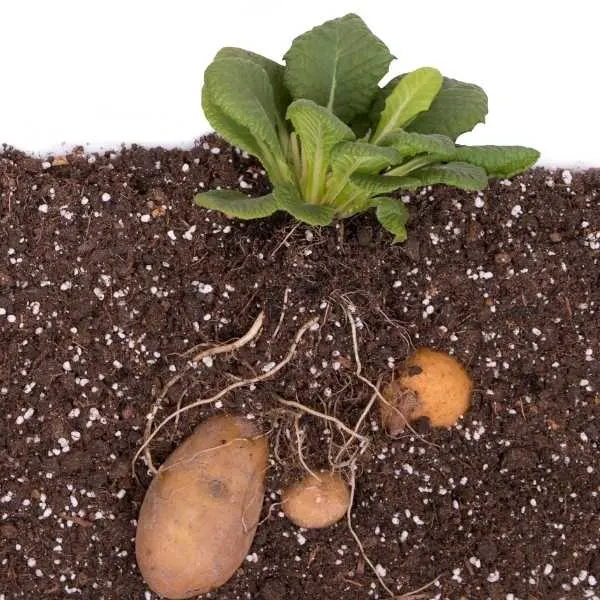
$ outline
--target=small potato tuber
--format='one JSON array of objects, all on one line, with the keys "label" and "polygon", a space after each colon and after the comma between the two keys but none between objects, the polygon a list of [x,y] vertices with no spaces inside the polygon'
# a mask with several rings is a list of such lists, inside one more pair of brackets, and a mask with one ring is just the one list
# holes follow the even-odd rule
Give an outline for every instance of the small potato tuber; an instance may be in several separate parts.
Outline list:
[{"label": "small potato tuber", "polygon": [[338,521],[346,514],[350,501],[350,492],[346,483],[340,475],[326,471],[319,471],[316,476],[310,475],[288,487],[282,494],[282,508],[287,517],[297,526],[305,528],[323,528],[331,525]]},{"label": "small potato tuber", "polygon": [[264,484],[268,455],[267,437],[262,436],[253,422],[241,417],[229,416],[216,416],[207,420],[168,457],[151,483],[143,502],[138,519],[136,539],[136,557],[141,573],[151,589],[165,598],[174,599],[190,598],[217,588],[226,582],[241,565],[251,545],[258,523],[264,496]]},{"label": "small potato tuber", "polygon": [[406,361],[392,381],[381,392],[387,402],[379,401],[382,420],[385,430],[392,435],[396,435],[404,430],[406,424],[422,417],[427,417],[433,427],[452,427],[469,408],[473,386],[471,378],[461,364],[453,357],[445,353],[427,348],[419,348]]}]

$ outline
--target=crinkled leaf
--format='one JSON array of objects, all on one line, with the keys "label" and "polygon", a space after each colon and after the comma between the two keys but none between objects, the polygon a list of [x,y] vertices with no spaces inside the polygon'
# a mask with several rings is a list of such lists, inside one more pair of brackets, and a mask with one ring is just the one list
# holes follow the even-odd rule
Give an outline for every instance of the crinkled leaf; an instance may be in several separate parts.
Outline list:
[{"label": "crinkled leaf", "polygon": [[302,199],[297,189],[292,185],[281,184],[275,187],[273,193],[277,202],[277,207],[287,212],[298,220],[313,226],[326,226],[332,223],[335,212],[334,207],[328,206],[305,203]]},{"label": "crinkled leaf", "polygon": [[461,146],[457,147],[455,157],[457,160],[464,161],[482,168],[492,177],[511,177],[528,169],[534,165],[541,154],[533,148],[518,146],[500,146],[488,145],[486,146]]},{"label": "crinkled leaf", "polygon": [[348,122],[357,115],[367,111],[378,88],[377,84],[386,73],[393,57],[383,42],[372,33],[361,18],[354,14],[349,14],[343,17],[326,22],[297,37],[284,57],[286,65],[285,72],[285,82],[294,99],[306,98],[328,108],[344,121]]},{"label": "crinkled leaf", "polygon": [[194,202],[199,206],[206,208],[217,210],[229,216],[245,220],[261,218],[273,214],[277,209],[277,203],[272,193],[261,197],[251,198],[245,194],[232,190],[213,190],[197,194],[194,198]]},{"label": "crinkled leaf", "polygon": [[408,210],[402,201],[398,199],[387,197],[382,197],[377,199],[376,215],[378,220],[383,227],[394,235],[393,243],[401,242],[405,241],[407,237],[406,224],[408,220]]},{"label": "crinkled leaf", "polygon": [[437,133],[445,135],[455,141],[462,134],[470,131],[479,123],[484,123],[488,110],[488,101],[487,96],[483,89],[477,85],[463,82],[448,78],[444,78],[442,88],[427,112],[423,113],[407,126],[407,130],[426,134]]},{"label": "crinkled leaf", "polygon": [[[259,146],[265,145],[271,153],[277,157],[281,157],[282,153],[275,125],[278,113],[275,104],[273,89],[266,71],[254,61],[237,57],[224,57],[213,61],[206,69],[204,82],[210,102],[231,119],[247,129],[257,141]],[[217,124],[210,123],[217,129]]]},{"label": "crinkled leaf", "polygon": [[485,188],[488,184],[486,171],[482,168],[465,162],[452,162],[444,164],[428,166],[411,173],[411,177],[419,181],[419,187],[427,185],[442,184],[453,186],[466,191],[477,191]]},{"label": "crinkled leaf", "polygon": [[387,148],[363,142],[341,142],[334,147],[331,154],[331,167],[334,178],[346,178],[351,174],[355,172],[377,174],[384,168],[400,162],[401,157],[397,151],[393,148]]},{"label": "crinkled leaf", "polygon": [[305,192],[307,196],[305,199],[312,202],[319,202],[324,192],[325,180],[332,150],[337,143],[344,141],[353,140],[355,136],[350,128],[327,109],[309,100],[301,99],[293,102],[289,107],[286,116],[292,123],[301,143],[305,173],[303,175],[306,179]]},{"label": "crinkled leaf", "polygon": [[401,130],[397,130],[386,137],[385,144],[392,147],[398,151],[402,158],[410,158],[417,155],[425,153],[434,155],[441,160],[452,158],[456,151],[454,143],[451,139],[446,136],[438,134],[422,134]]},{"label": "crinkled leaf", "polygon": [[377,126],[371,140],[375,144],[383,141],[387,135],[411,122],[417,115],[429,109],[434,99],[440,90],[443,80],[441,73],[436,69],[429,67],[424,67],[404,75],[393,88],[387,98]]},{"label": "crinkled leaf", "polygon": [[282,120],[285,115],[286,110],[291,101],[291,97],[284,83],[284,66],[272,60],[261,55],[241,48],[233,47],[224,47],[215,55],[215,60],[226,58],[240,58],[248,60],[263,68],[266,72],[269,78],[273,91],[275,102]]},{"label": "crinkled leaf", "polygon": [[371,195],[393,192],[398,189],[412,189],[421,185],[421,180],[410,176],[402,176],[402,177],[378,175],[359,174],[355,174],[350,177],[351,183]]},{"label": "crinkled leaf", "polygon": [[205,85],[202,90],[202,105],[205,116],[217,133],[231,144],[238,147],[255,156],[265,164],[265,157],[256,139],[252,134],[249,129],[243,126],[225,113],[213,99],[209,88]]}]

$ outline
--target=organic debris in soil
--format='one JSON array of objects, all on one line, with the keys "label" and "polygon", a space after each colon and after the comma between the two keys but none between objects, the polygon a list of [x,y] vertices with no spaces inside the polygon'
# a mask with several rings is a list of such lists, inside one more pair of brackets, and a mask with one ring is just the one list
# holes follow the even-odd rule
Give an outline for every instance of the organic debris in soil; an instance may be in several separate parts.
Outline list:
[{"label": "organic debris in soil", "polygon": [[[183,402],[209,395],[238,377],[249,377],[282,358],[299,324],[318,314],[321,326],[305,337],[293,362],[274,380],[233,394],[214,407],[188,413],[157,437],[152,454],[159,463],[205,416],[215,411],[236,411],[285,426],[286,418],[273,394],[328,411],[353,424],[373,392],[354,379],[352,341],[339,299],[354,305],[364,375],[374,381],[400,364],[414,346],[430,345],[457,355],[477,382],[472,409],[454,430],[419,428],[392,440],[379,430],[375,411],[368,423],[375,442],[359,464],[353,524],[385,583],[400,595],[438,578],[425,592],[432,598],[556,599],[597,598],[600,578],[599,530],[600,355],[600,173],[536,170],[476,194],[438,187],[405,197],[413,216],[407,244],[394,246],[369,214],[354,218],[335,228],[309,229],[283,216],[243,223],[192,206],[195,191],[222,186],[260,195],[269,189],[260,166],[210,135],[190,151],[134,148],[87,156],[80,151],[42,161],[8,149],[0,157],[1,212],[0,221],[0,397],[4,409],[0,425],[0,598],[153,598],[138,573],[133,552],[135,521],[149,478],[139,463],[140,484],[131,477],[129,463],[142,439],[146,415],[163,384],[186,366],[185,351],[198,344],[228,341],[243,334],[262,308],[266,313],[265,329],[254,345],[206,361],[169,393],[159,418]],[[301,531],[282,517],[279,490],[297,475],[292,440],[272,432],[279,445],[272,459],[262,523],[245,565],[212,599],[351,598],[385,597],[343,521],[328,530]],[[332,431],[310,417],[304,417],[305,457],[313,469],[325,466]]]}]

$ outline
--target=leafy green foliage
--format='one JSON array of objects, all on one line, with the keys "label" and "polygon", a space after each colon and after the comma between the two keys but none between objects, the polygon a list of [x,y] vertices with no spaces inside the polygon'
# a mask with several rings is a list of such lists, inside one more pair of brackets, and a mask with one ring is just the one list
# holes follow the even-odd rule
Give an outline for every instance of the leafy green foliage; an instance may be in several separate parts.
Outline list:
[{"label": "leafy green foliage", "polygon": [[261,197],[249,198],[243,193],[231,190],[213,190],[202,194],[202,203],[198,202],[202,207],[218,210],[229,216],[244,219],[253,219],[267,217],[277,211],[279,207],[273,194],[269,194]]},{"label": "leafy green foliage", "polygon": [[395,131],[400,130],[412,121],[416,116],[429,108],[441,88],[443,77],[435,68],[424,67],[406,75],[395,85],[387,98],[371,141],[376,144],[385,141],[386,136]]},{"label": "leafy green foliage", "polygon": [[305,98],[325,107],[346,122],[354,117],[367,111],[378,89],[378,83],[387,72],[393,57],[383,42],[373,35],[361,18],[352,13],[341,18],[329,21],[297,37],[284,57],[285,65],[285,82],[294,99]]},{"label": "leafy green foliage", "polygon": [[394,232],[394,243],[405,241],[407,236],[406,228],[406,224],[408,220],[408,212],[403,202],[398,199],[387,197],[379,197],[376,207],[376,213],[378,221],[389,231]]},{"label": "leafy green foliage", "polygon": [[394,235],[394,242],[405,241],[408,216],[405,204],[387,194],[441,183],[469,191],[485,189],[489,177],[510,177],[531,167],[540,156],[535,149],[517,146],[467,146],[455,143],[460,136],[486,120],[487,96],[480,87],[445,77],[433,67],[424,67],[394,78],[381,88],[379,84],[394,57],[356,14],[350,14],[315,27],[294,40],[282,64],[241,48],[226,47],[220,50],[205,71],[201,103],[207,119],[223,138],[258,158],[268,172],[273,188],[272,194],[253,199],[235,190],[216,190],[197,194],[196,204],[242,219],[262,218],[280,209],[311,225],[323,226],[374,207],[380,224]]}]

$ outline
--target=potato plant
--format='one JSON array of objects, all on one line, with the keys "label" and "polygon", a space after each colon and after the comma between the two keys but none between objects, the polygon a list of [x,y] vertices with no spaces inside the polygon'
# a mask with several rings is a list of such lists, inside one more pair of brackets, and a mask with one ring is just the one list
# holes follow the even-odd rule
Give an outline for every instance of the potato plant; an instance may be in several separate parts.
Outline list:
[{"label": "potato plant", "polygon": [[196,204],[242,219],[262,218],[282,209],[308,225],[326,225],[372,208],[382,226],[393,234],[395,242],[406,239],[407,212],[403,202],[389,194],[435,184],[444,184],[471,191],[485,189],[489,177],[510,177],[531,167],[540,155],[535,149],[519,146],[469,146],[458,143],[459,137],[485,121],[488,108],[487,94],[478,86],[443,76],[437,69],[427,66],[399,75],[383,86],[379,85],[394,58],[384,43],[372,33],[359,16],[351,14],[321,24],[296,38],[280,63],[241,48],[223,47],[205,71],[202,98],[203,111],[214,130],[229,142],[259,159],[267,171],[273,192],[256,199],[234,190],[212,190],[195,195]]}]

